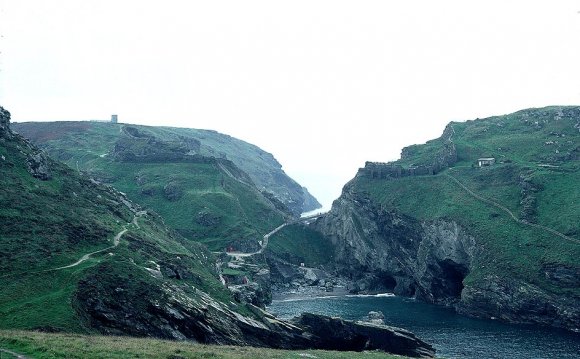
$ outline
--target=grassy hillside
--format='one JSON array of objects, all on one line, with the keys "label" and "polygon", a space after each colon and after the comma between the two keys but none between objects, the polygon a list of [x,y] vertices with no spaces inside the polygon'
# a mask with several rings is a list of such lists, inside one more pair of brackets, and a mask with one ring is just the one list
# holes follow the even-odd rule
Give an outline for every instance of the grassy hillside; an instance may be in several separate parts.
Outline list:
[{"label": "grassy hillside", "polygon": [[[0,356],[12,355],[11,350],[40,358],[145,357],[211,357],[240,358],[264,355],[268,357],[299,357],[301,353],[249,348],[254,347],[291,348],[343,348],[331,342],[327,344],[313,325],[301,327],[277,319],[272,315],[235,297],[220,280],[213,255],[202,244],[188,240],[166,226],[162,218],[128,200],[126,195],[110,187],[79,175],[76,170],[53,160],[29,142],[9,129],[9,113],[0,107],[0,332],[0,342]],[[188,181],[196,181],[196,190],[204,185],[211,196],[221,189],[226,198],[238,188],[245,188],[238,196],[240,209],[251,208],[253,198],[242,197],[251,192],[251,180],[231,162],[198,156],[191,158],[175,158],[176,152],[172,143],[158,142],[141,147],[144,152],[133,152],[143,142],[130,140],[122,145],[132,152],[118,148],[114,154],[172,158],[166,171],[171,174],[171,164],[189,165],[196,176],[180,178],[176,171],[170,181],[178,182],[169,193],[166,183],[163,191],[169,201],[175,202],[189,194]],[[432,350],[420,340],[408,337],[400,349],[394,344],[377,342],[376,347],[411,351]],[[116,174],[130,171],[138,159],[133,158],[117,168]],[[114,335],[178,340],[182,343],[112,337]],[[150,186],[165,179],[160,171],[153,175],[145,171],[140,176],[151,176]],[[349,353],[313,352],[322,357],[352,357]],[[238,346],[218,347],[194,345],[190,343],[207,343]],[[258,213],[259,206],[254,215],[262,215],[263,223],[268,223],[268,212]],[[221,201],[224,208],[234,206],[233,202]],[[384,327],[381,333],[395,334]],[[18,332],[13,330],[31,330],[37,332]],[[207,200],[213,205],[220,202]],[[323,322],[331,318],[320,318]]]},{"label": "grassy hillside", "polygon": [[319,232],[308,227],[302,224],[295,224],[286,227],[270,238],[267,250],[288,262],[298,266],[303,263],[308,267],[315,267],[328,264],[333,261],[332,252],[333,254],[333,246],[330,240]]},{"label": "grassy hillside", "polygon": [[157,294],[162,303],[169,287],[182,287],[195,288],[221,301],[234,310],[245,313],[245,309],[231,301],[230,293],[221,285],[213,268],[211,254],[200,245],[186,240],[166,227],[160,217],[140,210],[117,191],[77,175],[76,171],[45,156],[39,150],[8,130],[7,112],[0,108],[0,215],[0,328],[23,329],[45,328],[77,332],[94,332],[86,305],[80,298],[101,289],[105,291],[118,289],[135,308],[146,298],[138,293],[147,293],[147,301]]},{"label": "grassy hillside", "polygon": [[[276,162],[270,155],[256,147],[211,131],[135,126],[88,122],[64,122],[60,123],[33,123],[21,124],[17,129],[45,148],[51,156],[63,161],[73,168],[112,186],[125,193],[131,199],[162,215],[166,223],[185,237],[206,244],[211,250],[220,250],[231,245],[236,248],[256,249],[263,235],[283,222],[290,214],[284,205],[274,196],[259,190],[252,179],[265,175],[261,172],[274,173],[282,179],[277,184],[287,181],[286,192],[290,192],[290,179],[285,177],[279,168],[275,172],[271,163]],[[220,157],[231,157],[251,170],[254,176],[247,175],[232,162]]]},{"label": "grassy hillside", "polygon": [[110,155],[118,145],[126,142],[127,137],[149,140],[153,137],[156,144],[185,150],[190,154],[197,154],[208,157],[228,159],[248,175],[260,191],[264,190],[271,193],[295,214],[319,208],[320,205],[312,195],[284,173],[281,166],[271,154],[251,144],[215,131],[182,128],[156,127],[90,122],[54,122],[52,123],[24,123],[14,124],[14,129],[40,146],[47,149],[52,156],[82,170],[93,170],[92,165],[98,158]]},{"label": "grassy hillside", "polygon": [[[142,339],[126,337],[104,336],[94,336],[14,331],[0,331],[0,349],[5,349],[39,359],[74,358],[84,359],[99,358],[193,358],[251,359],[258,358],[286,359],[297,358],[341,359],[373,358],[392,359],[405,357],[377,352],[343,352],[315,350],[294,351],[269,349],[249,347],[215,346],[154,339]],[[8,353],[0,353],[1,358],[12,358]]]},{"label": "grassy hillside", "polygon": [[[555,279],[548,272],[555,267],[574,273],[580,270],[580,114],[580,107],[552,107],[521,111],[513,114],[459,123],[453,122],[445,129],[450,139],[443,138],[404,149],[402,159],[391,164],[407,170],[434,162],[445,146],[455,145],[456,162],[434,175],[414,175],[380,178],[364,175],[358,175],[352,183],[354,191],[364,194],[386,209],[394,208],[409,216],[423,220],[442,218],[455,221],[471,232],[486,250],[465,280],[465,284],[479,280],[489,274],[519,278],[552,292],[580,296],[580,288]],[[477,158],[492,157],[497,161],[494,165],[480,168],[477,164]]]}]

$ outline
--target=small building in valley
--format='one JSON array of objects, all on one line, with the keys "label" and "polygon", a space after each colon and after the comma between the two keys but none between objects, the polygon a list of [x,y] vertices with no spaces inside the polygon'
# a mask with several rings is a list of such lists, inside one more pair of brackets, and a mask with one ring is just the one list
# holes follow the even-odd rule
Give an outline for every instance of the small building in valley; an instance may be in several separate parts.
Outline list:
[{"label": "small building in valley", "polygon": [[477,160],[478,164],[479,167],[490,166],[494,165],[495,163],[495,158],[491,157],[492,158],[480,158]]}]

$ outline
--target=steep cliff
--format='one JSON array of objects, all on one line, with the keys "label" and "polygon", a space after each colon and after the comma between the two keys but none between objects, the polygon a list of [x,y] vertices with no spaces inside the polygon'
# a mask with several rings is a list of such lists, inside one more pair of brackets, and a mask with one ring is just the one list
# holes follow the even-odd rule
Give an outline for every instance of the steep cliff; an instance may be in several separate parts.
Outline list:
[{"label": "steep cliff", "polygon": [[[391,290],[400,295],[412,296],[428,302],[452,306],[463,314],[497,318],[512,322],[537,323],[576,330],[580,328],[580,288],[576,278],[580,278],[579,199],[580,166],[576,155],[580,138],[577,124],[580,120],[580,107],[554,107],[522,111],[511,115],[448,125],[442,137],[429,143],[405,148],[401,160],[387,164],[369,163],[346,185],[327,216],[313,225],[333,241],[339,271],[357,281],[356,290]],[[477,159],[494,157],[495,164],[480,168]]]},{"label": "steep cliff", "polygon": [[341,196],[333,205],[332,211],[315,225],[320,231],[330,237],[336,247],[335,259],[339,265],[339,271],[357,281],[356,290],[387,290],[399,295],[413,296],[429,302],[444,304],[453,304],[459,301],[464,279],[472,267],[476,253],[480,251],[474,238],[455,222],[442,219],[430,221],[421,221],[392,209],[383,209],[368,198],[353,191],[353,183],[345,187]]}]

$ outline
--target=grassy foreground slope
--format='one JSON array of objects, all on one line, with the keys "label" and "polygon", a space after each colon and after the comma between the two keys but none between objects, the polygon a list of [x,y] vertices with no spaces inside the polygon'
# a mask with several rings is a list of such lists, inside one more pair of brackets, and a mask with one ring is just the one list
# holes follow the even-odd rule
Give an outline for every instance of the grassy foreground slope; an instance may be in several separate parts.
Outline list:
[{"label": "grassy foreground slope", "polygon": [[[366,192],[376,201],[386,208],[394,208],[409,216],[423,220],[442,218],[451,219],[466,228],[479,240],[485,249],[485,254],[465,279],[465,284],[476,281],[487,275],[515,276],[553,292],[580,296],[580,287],[563,285],[545,272],[547,268],[568,268],[578,272],[580,261],[580,107],[553,107],[521,111],[510,115],[447,125],[457,152],[457,162],[435,175],[409,176],[396,179],[375,179],[364,176],[357,177],[354,183],[358,191]],[[424,144],[405,148],[401,159],[393,164],[407,168],[428,165],[442,145],[442,138]],[[477,159],[495,157],[495,165],[479,168]],[[543,229],[525,223],[533,223],[559,231],[565,238]],[[457,181],[479,196],[489,201],[482,201],[460,186]],[[519,221],[514,220],[507,211],[495,206],[492,202],[500,205],[512,212]]]},{"label": "grassy foreground slope", "polygon": [[[211,250],[222,250],[229,245],[237,249],[256,250],[263,235],[283,222],[291,214],[278,198],[283,199],[287,204],[290,199],[271,194],[273,192],[291,194],[293,183],[280,169],[274,170],[270,162],[276,162],[271,155],[252,145],[212,131],[150,127],[90,122],[57,122],[53,123],[27,123],[16,126],[19,131],[47,150],[52,157],[63,161],[76,170],[87,173],[91,177],[108,184],[125,193],[132,200],[162,215],[166,223],[185,237],[206,244]],[[265,176],[263,172],[277,176],[277,181],[260,179],[269,186],[260,191],[253,180]],[[255,175],[248,175],[232,162],[222,157],[236,159]]]},{"label": "grassy foreground slope", "polygon": [[[204,345],[156,339],[146,339],[125,337],[44,333],[17,331],[0,331],[0,348],[5,349],[39,359],[50,359],[65,358],[69,359],[132,358],[199,358],[244,359],[264,358],[281,359],[302,358],[339,359],[376,358],[387,359],[404,358],[403,356],[374,352],[343,352],[316,350],[293,351],[248,347]],[[11,358],[5,352],[2,357]]]}]

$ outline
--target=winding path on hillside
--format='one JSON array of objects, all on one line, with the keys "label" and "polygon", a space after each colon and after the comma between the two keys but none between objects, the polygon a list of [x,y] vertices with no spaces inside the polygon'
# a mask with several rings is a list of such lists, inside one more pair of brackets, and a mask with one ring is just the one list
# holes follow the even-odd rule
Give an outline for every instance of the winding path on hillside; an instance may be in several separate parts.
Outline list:
[{"label": "winding path on hillside", "polygon": [[114,237],[113,243],[115,243],[113,245],[106,248],[89,253],[84,255],[76,262],[72,264],[60,267],[44,270],[43,272],[53,271],[65,269],[74,267],[79,265],[90,258],[92,255],[100,253],[114,248],[118,246],[120,242],[120,238],[129,230],[126,228],[122,230]]},{"label": "winding path on hillside", "polygon": [[0,276],[0,278],[5,277],[24,274],[32,274],[43,273],[66,269],[78,266],[79,265],[86,261],[92,256],[99,253],[116,248],[120,243],[122,236],[130,229],[126,228],[130,225],[134,225],[138,229],[140,228],[137,219],[147,213],[146,211],[140,211],[136,212],[131,222],[124,226],[124,228],[116,234],[113,240],[113,245],[84,255],[77,261],[71,264],[54,268],[44,270],[22,273],[13,273],[5,275]]},{"label": "winding path on hillside", "polygon": [[249,257],[254,255],[262,253],[267,247],[269,242],[269,238],[285,227],[294,224],[298,223],[303,222],[321,217],[324,214],[316,214],[310,216],[304,217],[291,221],[284,223],[263,236],[263,239],[261,244],[261,248],[257,251],[249,253],[239,252],[225,252],[229,256],[239,258],[245,257]]},{"label": "winding path on hillside", "polygon": [[146,211],[140,211],[134,214],[133,220],[129,223],[119,232],[115,236],[113,240],[113,245],[106,248],[89,253],[84,255],[76,262],[69,265],[64,266],[50,269],[42,271],[40,272],[46,272],[60,270],[74,267],[79,265],[90,258],[92,255],[116,248],[119,244],[121,238],[128,230],[127,226],[132,225],[136,226],[136,228],[140,228],[137,222],[138,218],[146,214]]},{"label": "winding path on hillside", "polygon": [[469,194],[480,201],[493,206],[500,209],[505,212],[516,222],[523,225],[543,230],[567,240],[577,244],[580,243],[580,240],[575,239],[553,229],[545,226],[529,222],[522,220],[515,216],[513,212],[504,206],[494,201],[487,198],[481,196],[474,192],[466,186],[456,178],[446,172],[445,176],[449,178],[457,184]]},{"label": "winding path on hillside", "polygon": [[[564,234],[553,229],[545,226],[529,222],[522,220],[515,216],[513,212],[504,206],[494,201],[487,198],[481,196],[474,192],[457,179],[447,172],[445,175],[457,184],[468,193],[473,197],[487,204],[491,205],[504,211],[516,222],[523,225],[539,229],[546,231],[563,239],[575,243],[580,243],[580,240],[564,235]],[[453,126],[451,124],[451,129],[452,133],[448,139],[451,143],[454,143],[453,139],[453,135],[455,135],[455,131]]]},{"label": "winding path on hillside", "polygon": [[1,352],[2,353],[6,353],[14,357],[14,358],[21,359],[27,359],[29,358],[21,354],[14,352],[10,350],[0,348],[0,359],[2,356]]}]

